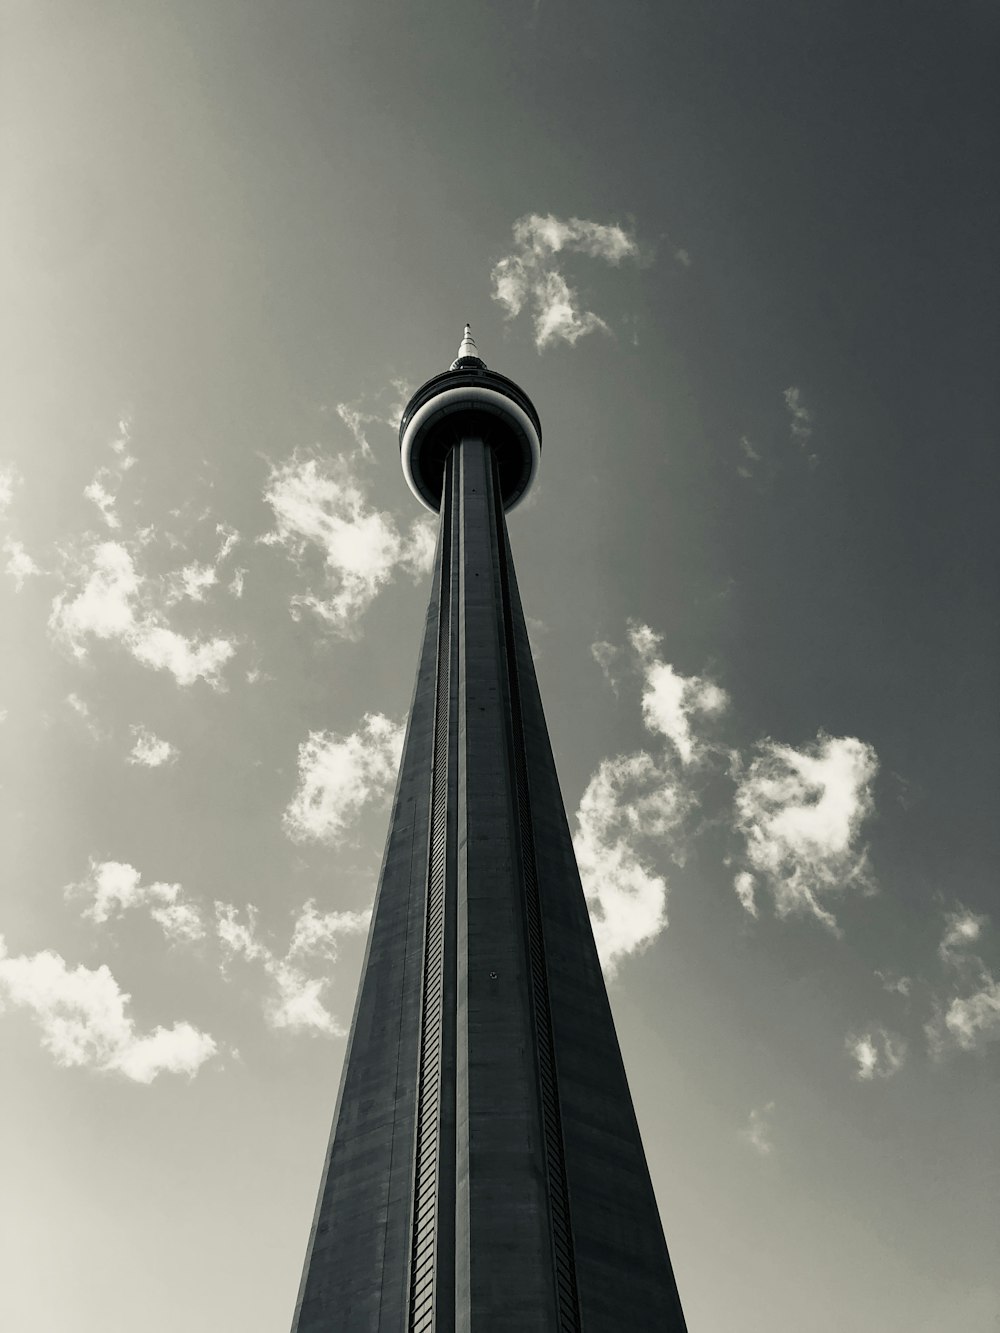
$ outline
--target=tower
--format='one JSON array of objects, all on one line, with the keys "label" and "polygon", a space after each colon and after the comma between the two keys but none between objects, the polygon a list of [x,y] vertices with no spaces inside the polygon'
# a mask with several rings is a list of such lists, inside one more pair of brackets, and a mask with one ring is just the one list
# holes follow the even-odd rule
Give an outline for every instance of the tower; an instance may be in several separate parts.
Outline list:
[{"label": "tower", "polygon": [[550,748],[508,541],[505,514],[525,497],[538,467],[542,429],[532,402],[514,382],[486,368],[467,325],[458,358],[414,393],[400,423],[401,460],[407,482],[419,501],[440,515],[430,603],[364,965],[292,1333],[685,1333],[684,1321],[626,1080]]}]

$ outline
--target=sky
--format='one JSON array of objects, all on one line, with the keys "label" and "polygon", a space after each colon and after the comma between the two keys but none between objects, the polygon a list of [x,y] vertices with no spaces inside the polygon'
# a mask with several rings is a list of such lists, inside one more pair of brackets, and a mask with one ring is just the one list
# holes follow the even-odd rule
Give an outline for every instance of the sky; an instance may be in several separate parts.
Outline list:
[{"label": "sky", "polygon": [[0,1327],[10,1333],[269,1332],[290,1322],[340,1071],[425,612],[434,525],[404,486],[395,430],[407,394],[451,361],[467,319],[486,363],[525,387],[544,425],[540,477],[509,527],[550,730],[642,1133],[691,1333],[995,1333],[1000,1326],[998,1083],[1000,992],[997,454],[997,11],[993,4],[654,2],[196,0],[4,0],[0,85],[0,543],[3,880],[0,898]]}]

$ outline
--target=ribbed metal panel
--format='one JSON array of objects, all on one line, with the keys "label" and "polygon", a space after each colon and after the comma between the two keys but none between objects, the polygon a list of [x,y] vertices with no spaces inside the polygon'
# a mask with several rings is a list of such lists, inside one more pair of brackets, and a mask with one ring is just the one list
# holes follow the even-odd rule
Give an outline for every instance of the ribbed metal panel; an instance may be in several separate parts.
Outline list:
[{"label": "ribbed metal panel", "polygon": [[439,619],[428,879],[414,1173],[413,1231],[409,1323],[410,1333],[430,1333],[437,1326],[435,1294],[438,1278],[442,1088],[446,947],[446,910],[448,851],[448,818],[451,669],[451,573],[452,565],[450,477],[451,459],[446,466],[441,538],[444,543]]}]

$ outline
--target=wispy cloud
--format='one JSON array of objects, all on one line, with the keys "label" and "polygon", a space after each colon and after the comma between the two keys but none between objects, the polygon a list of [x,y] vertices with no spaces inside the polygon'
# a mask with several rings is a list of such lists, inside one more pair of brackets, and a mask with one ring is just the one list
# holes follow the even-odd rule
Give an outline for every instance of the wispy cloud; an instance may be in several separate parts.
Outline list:
[{"label": "wispy cloud", "polygon": [[87,902],[82,915],[95,924],[102,924],[134,908],[145,908],[167,937],[175,942],[189,942],[203,938],[205,931],[198,906],[187,898],[179,884],[159,882],[143,885],[139,871],[129,864],[111,861],[100,862],[91,857],[87,874],[82,881],[65,886],[66,899],[83,899]]},{"label": "wispy cloud", "polygon": [[989,922],[986,914],[977,914],[958,904],[955,909],[945,913],[943,935],[937,952],[953,978],[957,975],[965,993],[954,994],[948,999],[935,999],[933,1019],[924,1027],[931,1054],[938,1058],[951,1047],[972,1053],[992,1041],[1000,1040],[1000,979],[994,976],[983,960],[971,947],[983,941]]},{"label": "wispy cloud", "polygon": [[131,422],[124,418],[119,420],[117,432],[108,445],[115,456],[115,464],[100,466],[83,493],[97,508],[108,529],[117,530],[122,526],[117,510],[118,492],[125,474],[135,463],[135,458],[129,451],[131,440]]},{"label": "wispy cloud", "polygon": [[185,599],[196,602],[204,602],[207,591],[218,583],[218,576],[215,565],[211,563],[192,562],[173,573],[170,577],[166,600],[168,605]]},{"label": "wispy cloud", "polygon": [[823,902],[852,888],[871,893],[875,886],[866,847],[860,845],[860,831],[873,809],[872,785],[878,766],[874,748],[853,737],[836,738],[820,733],[815,742],[799,750],[767,740],[758,743],[756,755],[744,772],[737,767],[736,826],[746,842],[744,853],[748,868],[736,886],[744,906],[753,901],[752,888],[744,875],[750,873],[770,891],[778,916],[807,913],[838,934],[836,919]]},{"label": "wispy cloud", "polygon": [[775,1108],[775,1103],[771,1101],[759,1108],[751,1109],[747,1125],[739,1131],[739,1137],[760,1156],[770,1156],[774,1150],[770,1118]]},{"label": "wispy cloud", "polygon": [[741,905],[748,914],[756,919],[759,915],[759,910],[756,899],[756,883],[753,875],[747,871],[740,871],[734,878],[734,891]]},{"label": "wispy cloud", "polygon": [[343,456],[328,461],[296,453],[288,461],[273,467],[263,496],[274,512],[275,528],[262,539],[266,544],[282,547],[302,570],[308,571],[311,558],[319,557],[327,587],[319,594],[311,590],[291,598],[293,615],[305,608],[319,615],[334,631],[349,637],[357,634],[360,619],[382,588],[401,571],[417,579],[432,566],[435,539],[432,523],[418,518],[404,537],[393,515],[370,507],[363,481],[350,458]]},{"label": "wispy cloud", "polygon": [[907,976],[902,976],[886,971],[876,970],[875,974],[881,982],[883,990],[890,994],[896,994],[904,998],[909,998],[912,986],[912,979]]},{"label": "wispy cloud", "polygon": [[644,684],[642,699],[643,718],[648,729],[665,737],[686,765],[701,758],[707,746],[695,733],[694,720],[717,718],[728,708],[729,698],[727,692],[707,677],[693,676],[685,677],[657,655],[662,638],[647,626],[633,622],[630,626],[629,639],[642,665]]},{"label": "wispy cloud", "polygon": [[596,641],[591,646],[591,654],[611,688],[617,693],[617,677],[615,667],[621,651],[617,646],[607,641]]},{"label": "wispy cloud", "polygon": [[367,427],[374,425],[383,426],[395,431],[398,427],[403,411],[412,391],[411,387],[404,379],[393,379],[387,387],[370,397],[364,397],[348,402],[338,402],[334,410],[353,436],[359,453],[369,458],[372,452],[367,435]]},{"label": "wispy cloud", "polygon": [[576,814],[575,851],[604,972],[612,977],[625,956],[647,948],[667,925],[667,882],[640,849],[644,839],[662,840],[679,828],[690,807],[688,792],[666,765],[644,751],[604,760],[586,787]]},{"label": "wispy cloud", "polygon": [[808,447],[813,433],[814,415],[804,402],[801,390],[794,385],[784,389],[783,395],[789,418],[790,433],[792,438],[805,452],[810,464],[815,465],[818,461],[818,456],[810,451]]},{"label": "wispy cloud", "polygon": [[754,476],[762,459],[761,454],[748,437],[744,435],[739,438],[740,462],[737,467],[737,473],[746,480]]},{"label": "wispy cloud", "polygon": [[75,692],[71,692],[66,697],[65,702],[80,721],[94,740],[100,740],[105,734],[101,726],[94,717],[92,710],[83,698]]},{"label": "wispy cloud", "polygon": [[855,1062],[854,1077],[861,1081],[890,1078],[904,1066],[906,1054],[906,1044],[901,1037],[888,1032],[882,1027],[875,1027],[860,1034],[849,1034],[845,1041],[846,1050]]},{"label": "wispy cloud", "polygon": [[[642,686],[642,715],[648,732],[665,743],[662,754],[641,751],[604,760],[589,782],[576,813],[575,849],[605,974],[612,976],[626,955],[645,949],[667,927],[667,880],[652,861],[654,847],[667,845],[674,862],[682,861],[681,829],[698,800],[686,770],[694,770],[712,750],[702,731],[729,706],[727,693],[707,677],[682,675],[659,657],[660,637],[646,625],[630,621],[628,634],[632,667],[638,670]],[[613,670],[622,654],[614,645],[603,641],[592,645],[592,653],[612,685],[618,687]]]},{"label": "wispy cloud", "polygon": [[43,573],[41,569],[27,552],[21,542],[8,536],[3,543],[3,551],[9,557],[5,566],[5,571],[14,581],[16,591],[20,592],[28,578]]},{"label": "wispy cloud", "polygon": [[60,954],[48,950],[29,956],[10,957],[0,937],[0,996],[14,1007],[26,1011],[35,1021],[42,1032],[42,1044],[60,1067],[90,1067],[105,1073],[118,1073],[135,1082],[147,1085],[163,1072],[193,1075],[217,1052],[214,1038],[187,1022],[175,1022],[169,1029],[159,1025],[151,1032],[141,1035],[129,1010],[131,995],[123,992],[107,966],[70,968]]},{"label": "wispy cloud", "polygon": [[0,465],[0,517],[4,516],[13,501],[15,491],[21,481],[20,473],[12,464]]},{"label": "wispy cloud", "polygon": [[175,761],[178,755],[177,749],[169,742],[159,737],[145,726],[140,724],[129,727],[132,747],[127,760],[131,764],[151,768],[155,768]]},{"label": "wispy cloud", "polygon": [[529,214],[521,217],[513,224],[514,252],[500,259],[492,270],[493,298],[504,308],[508,318],[515,318],[526,308],[532,315],[536,347],[540,351],[559,340],[574,345],[581,337],[598,330],[609,333],[610,327],[599,315],[583,307],[579,293],[571,287],[557,265],[555,257],[562,253],[578,253],[618,266],[623,260],[639,258],[639,247],[634,237],[618,224],[603,224],[577,218],[562,220],[552,215]]},{"label": "wispy cloud", "polygon": [[381,714],[366,714],[356,731],[343,737],[331,732],[314,731],[298,748],[298,788],[283,817],[285,831],[295,841],[319,841],[335,845],[343,840],[356,817],[369,801],[383,799],[391,792],[399,765],[405,728]]},{"label": "wispy cloud", "polygon": [[959,905],[956,910],[945,913],[945,928],[938,949],[938,954],[942,961],[953,966],[959,966],[971,960],[978,962],[974,955],[970,955],[970,948],[979,941],[988,922],[988,918],[984,915],[977,914]]},{"label": "wispy cloud", "polygon": [[984,971],[979,988],[966,995],[954,996],[925,1028],[930,1048],[934,1055],[941,1055],[950,1044],[968,1052],[976,1051],[990,1042],[1000,1040],[1000,979]]},{"label": "wispy cloud", "polygon": [[290,942],[284,954],[278,954],[258,934],[258,910],[251,904],[245,909],[243,921],[235,905],[221,902],[215,903],[217,932],[224,954],[224,969],[235,957],[260,966],[273,985],[263,1007],[269,1027],[291,1031],[308,1031],[336,1036],[344,1035],[345,1027],[323,1003],[330,983],[329,965],[336,960],[343,938],[366,934],[370,920],[370,910],[318,913],[314,900],[305,903],[294,923]]},{"label": "wispy cloud", "polygon": [[86,549],[82,555],[70,559],[66,578],[67,590],[56,594],[48,624],[54,638],[80,660],[85,659],[91,639],[119,643],[139,662],[154,669],[167,671],[184,687],[202,678],[215,689],[225,688],[220,672],[236,651],[235,641],[225,638],[197,639],[172,630],[155,602],[155,588],[138,571],[133,554],[123,542],[103,540]]}]

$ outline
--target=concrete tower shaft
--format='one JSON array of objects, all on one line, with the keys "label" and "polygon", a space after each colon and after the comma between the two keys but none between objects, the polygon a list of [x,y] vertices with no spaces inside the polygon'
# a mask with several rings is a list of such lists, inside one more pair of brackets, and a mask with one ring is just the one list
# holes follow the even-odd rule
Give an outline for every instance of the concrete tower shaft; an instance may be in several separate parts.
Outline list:
[{"label": "concrete tower shaft", "polygon": [[[684,1333],[685,1326],[627,1084],[551,752],[508,539],[501,456],[483,437],[496,418],[474,400],[441,463],[438,542],[423,643],[364,967],[292,1333]],[[434,408],[440,375],[417,393],[407,410],[410,425],[428,402]]]}]

